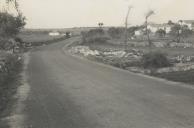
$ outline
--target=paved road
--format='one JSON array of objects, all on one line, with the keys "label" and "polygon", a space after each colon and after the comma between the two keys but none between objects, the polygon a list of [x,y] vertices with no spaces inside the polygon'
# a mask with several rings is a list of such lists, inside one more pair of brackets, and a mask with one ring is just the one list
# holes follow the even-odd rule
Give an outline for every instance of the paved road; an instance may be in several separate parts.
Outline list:
[{"label": "paved road", "polygon": [[25,106],[22,112],[25,116],[24,125],[33,128],[194,128],[194,89],[178,84],[163,81],[138,75],[100,64],[99,64],[75,57],[73,57],[62,50],[64,45],[74,40],[73,38],[65,41],[33,50],[30,54],[30,61],[27,68],[28,82],[30,89],[29,95],[24,104]]}]

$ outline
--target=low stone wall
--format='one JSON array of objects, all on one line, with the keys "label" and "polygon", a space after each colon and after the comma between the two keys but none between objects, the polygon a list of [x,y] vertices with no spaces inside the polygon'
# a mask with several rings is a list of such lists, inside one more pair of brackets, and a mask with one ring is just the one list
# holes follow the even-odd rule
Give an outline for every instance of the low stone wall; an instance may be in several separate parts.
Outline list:
[{"label": "low stone wall", "polygon": [[[158,48],[170,47],[171,48],[194,48],[194,44],[190,43],[182,43],[172,42],[168,42],[160,41],[162,42],[157,41],[159,42],[152,42],[152,45]],[[147,41],[143,42],[130,42],[127,44],[135,47],[145,47],[149,45]]]},{"label": "low stone wall", "polygon": [[[127,52],[123,50],[114,50],[104,51],[92,50],[87,46],[81,46],[77,45],[79,46],[75,46],[68,50],[73,54],[79,54],[90,58],[91,56],[96,59],[101,61],[104,63],[112,65],[119,67],[119,66],[126,69],[127,70],[138,73],[149,74],[153,72],[158,73],[163,73],[180,71],[184,71],[193,70],[194,68],[194,62],[191,60],[194,60],[194,56],[178,56],[173,58],[169,58],[174,62],[172,63],[175,63],[173,67],[169,67],[157,69],[146,69],[139,67],[137,67],[139,66],[134,64],[131,62],[135,62],[141,59],[143,53],[135,49],[131,49],[133,50]],[[180,62],[186,62],[184,63],[177,63],[176,65],[175,61]],[[134,66],[131,66],[132,65]]]},{"label": "low stone wall", "polygon": [[86,57],[90,55],[95,56],[109,57],[113,58],[111,57],[120,58],[131,58],[138,59],[144,54],[138,50],[134,49],[131,49],[133,50],[127,52],[123,50],[114,50],[104,51],[92,50],[87,46],[75,46],[70,49],[69,50],[70,53],[76,54],[80,54]]},{"label": "low stone wall", "polygon": [[164,73],[171,72],[182,71],[186,71],[193,70],[194,68],[194,63],[189,63],[191,64],[177,64],[174,66],[173,67],[161,68],[157,70],[156,69],[156,73]]},{"label": "low stone wall", "polygon": [[76,47],[71,47],[73,48],[69,49],[69,53],[70,52],[74,54],[80,54],[86,57],[90,55],[91,55],[95,56],[101,54],[96,50],[92,50],[87,46],[74,46]]},{"label": "low stone wall", "polygon": [[151,69],[153,70],[149,69],[146,69],[138,67],[127,67],[126,69],[130,71],[138,73],[149,74],[153,72],[156,73],[163,73],[176,72],[185,71],[194,70],[194,63],[189,63],[191,64],[176,64],[172,67],[161,68],[157,69]]}]

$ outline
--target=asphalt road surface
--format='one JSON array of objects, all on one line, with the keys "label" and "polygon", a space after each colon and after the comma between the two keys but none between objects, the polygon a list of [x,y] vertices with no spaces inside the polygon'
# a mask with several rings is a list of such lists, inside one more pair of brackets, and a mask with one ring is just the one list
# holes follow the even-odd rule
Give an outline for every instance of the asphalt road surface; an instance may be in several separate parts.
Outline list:
[{"label": "asphalt road surface", "polygon": [[17,123],[18,128],[194,128],[194,88],[186,85],[164,81],[139,75],[101,64],[100,64],[76,57],[70,55],[66,52],[63,51],[63,46],[77,39],[73,38],[65,41],[35,49],[29,54],[29,63],[26,68],[27,82],[30,88],[28,91],[28,96],[23,103],[23,107],[19,114],[23,115],[23,122]]}]

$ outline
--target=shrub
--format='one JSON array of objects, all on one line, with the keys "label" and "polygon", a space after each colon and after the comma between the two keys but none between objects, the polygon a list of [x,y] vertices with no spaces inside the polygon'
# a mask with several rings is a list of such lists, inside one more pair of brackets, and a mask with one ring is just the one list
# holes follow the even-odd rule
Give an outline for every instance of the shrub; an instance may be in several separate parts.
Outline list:
[{"label": "shrub", "polygon": [[155,34],[160,37],[165,37],[166,33],[166,31],[162,29],[158,29]]},{"label": "shrub", "polygon": [[25,19],[22,15],[22,14],[17,15],[19,16],[13,16],[13,15],[6,12],[0,12],[0,36],[12,37],[19,33],[20,30],[24,27],[25,23]]},{"label": "shrub", "polygon": [[101,37],[97,37],[89,38],[87,41],[87,42],[92,43],[106,43],[109,38],[104,36],[99,36]]},{"label": "shrub", "polygon": [[118,28],[112,27],[108,29],[108,34],[113,38],[121,38],[124,33],[124,28]]},{"label": "shrub", "polygon": [[10,101],[11,99],[12,101],[12,97],[16,90],[18,85],[20,85],[16,82],[19,82],[20,75],[20,71],[22,71],[22,66],[23,62],[22,59],[18,59],[18,56],[16,55],[10,54],[5,57],[4,63],[5,64],[1,63],[0,76],[0,104],[0,117],[2,113],[1,113],[4,109],[8,107],[9,106],[7,106]]},{"label": "shrub", "polygon": [[171,64],[167,57],[164,53],[156,52],[150,52],[144,55],[143,56],[141,60],[142,66],[145,68],[153,69],[158,68],[166,67],[171,66]]},{"label": "shrub", "polygon": [[0,37],[0,49],[4,49],[5,50],[9,49],[10,45],[10,41],[6,38],[4,38]]},{"label": "shrub", "polygon": [[17,44],[15,44],[11,41],[10,40],[16,37],[16,36],[24,26],[25,24],[25,18],[21,15],[23,14],[20,14],[16,16],[13,15],[8,13],[9,12],[0,12],[0,48],[5,50],[9,50],[15,46]]},{"label": "shrub", "polygon": [[83,32],[81,33],[82,37],[82,43],[104,43],[109,39],[105,34],[104,30],[102,29],[93,29],[87,32]]}]

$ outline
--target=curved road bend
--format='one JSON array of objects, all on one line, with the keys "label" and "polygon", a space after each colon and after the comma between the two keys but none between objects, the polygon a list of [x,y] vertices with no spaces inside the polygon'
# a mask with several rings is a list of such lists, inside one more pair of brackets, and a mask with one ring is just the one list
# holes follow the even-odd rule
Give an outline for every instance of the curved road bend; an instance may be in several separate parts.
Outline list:
[{"label": "curved road bend", "polygon": [[30,60],[26,70],[28,77],[28,83],[31,88],[28,97],[24,103],[25,106],[21,113],[25,115],[24,124],[20,128],[26,127],[33,128],[194,128],[194,89],[185,87],[180,84],[171,83],[138,75],[118,69],[75,57],[73,57],[62,50],[65,45],[77,39],[73,38],[65,41],[33,50],[30,54]]}]

